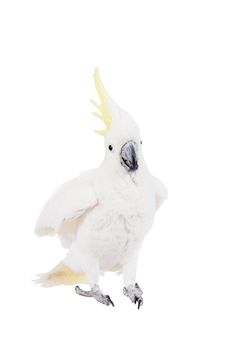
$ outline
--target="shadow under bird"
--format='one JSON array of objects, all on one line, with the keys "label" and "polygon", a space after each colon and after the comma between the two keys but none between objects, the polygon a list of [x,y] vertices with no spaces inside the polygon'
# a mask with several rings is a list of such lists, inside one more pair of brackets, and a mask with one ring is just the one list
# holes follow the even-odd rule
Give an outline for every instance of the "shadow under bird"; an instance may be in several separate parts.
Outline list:
[{"label": "shadow under bird", "polygon": [[[83,172],[76,178],[67,182],[57,189],[45,205],[38,220],[35,231],[39,236],[57,234],[63,246],[67,251],[65,258],[53,269],[47,273],[39,275],[38,282],[47,287],[62,284],[76,284],[75,290],[77,294],[87,297],[91,297],[106,305],[114,305],[110,297],[103,292],[99,285],[99,275],[106,271],[117,271],[122,273],[124,283],[123,294],[140,307],[143,303],[142,290],[136,282],[136,275],[139,252],[145,236],[152,226],[155,213],[167,197],[167,190],[161,181],[150,173],[145,163],[143,156],[139,128],[131,116],[114,102],[106,91],[100,78],[98,68],[94,73],[95,86],[100,100],[99,104],[92,101],[98,111],[95,115],[105,123],[106,128],[96,132],[104,137],[105,143],[105,157],[99,168]],[[81,283],[87,283],[91,288],[87,291],[80,288]]]}]

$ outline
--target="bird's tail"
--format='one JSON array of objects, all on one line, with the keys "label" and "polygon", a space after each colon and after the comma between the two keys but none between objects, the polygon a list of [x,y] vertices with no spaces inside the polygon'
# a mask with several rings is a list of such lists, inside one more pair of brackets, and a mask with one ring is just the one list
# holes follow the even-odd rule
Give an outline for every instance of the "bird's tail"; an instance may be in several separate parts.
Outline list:
[{"label": "bird's tail", "polygon": [[86,277],[84,273],[78,273],[73,271],[61,262],[51,270],[50,271],[46,273],[38,274],[38,278],[33,282],[41,284],[41,286],[46,287],[50,287],[60,285],[73,285],[77,283],[77,282],[82,283],[86,283]]}]

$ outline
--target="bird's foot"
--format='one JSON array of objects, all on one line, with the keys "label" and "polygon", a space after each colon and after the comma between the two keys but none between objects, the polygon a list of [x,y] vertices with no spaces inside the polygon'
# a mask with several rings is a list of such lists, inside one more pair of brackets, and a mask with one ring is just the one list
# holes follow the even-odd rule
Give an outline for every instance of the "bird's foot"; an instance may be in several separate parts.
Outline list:
[{"label": "bird's foot", "polygon": [[93,297],[99,302],[108,306],[109,305],[115,306],[114,305],[114,304],[109,296],[104,294],[103,293],[100,289],[98,285],[94,285],[91,289],[90,291],[86,291],[82,290],[79,286],[76,285],[75,290],[77,294],[87,297]]},{"label": "bird's foot", "polygon": [[143,300],[142,296],[143,292],[140,288],[136,282],[135,285],[132,285],[132,284],[127,287],[124,287],[123,290],[123,294],[128,297],[129,297],[132,302],[138,305],[138,309],[142,306],[143,302]]}]

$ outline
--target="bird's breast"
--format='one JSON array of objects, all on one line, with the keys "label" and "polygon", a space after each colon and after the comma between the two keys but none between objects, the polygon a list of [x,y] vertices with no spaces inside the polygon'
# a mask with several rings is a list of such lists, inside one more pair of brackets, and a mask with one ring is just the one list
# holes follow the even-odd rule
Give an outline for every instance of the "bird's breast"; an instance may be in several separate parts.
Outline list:
[{"label": "bird's breast", "polygon": [[111,239],[115,236],[124,235],[127,239],[130,235],[134,239],[142,239],[148,231],[152,224],[155,211],[155,199],[148,191],[135,191],[126,191],[122,193],[118,193],[115,191],[110,191],[100,200],[99,204],[96,208],[95,216],[97,220],[95,223],[95,232],[101,232],[102,237],[106,233],[107,238]]},{"label": "bird's breast", "polygon": [[110,197],[101,203],[97,209],[96,216],[98,218],[94,226],[92,233],[95,237],[92,241],[92,249],[99,258],[101,269],[110,269],[119,264],[119,265],[123,264],[129,253],[134,249],[139,246],[152,225],[154,214],[153,203],[142,198],[140,200],[135,198],[126,200],[117,197],[113,198]]},{"label": "bird's breast", "polygon": [[98,195],[98,205],[89,213],[84,222],[77,235],[78,240],[83,249],[91,251],[99,260],[101,268],[105,269],[109,269],[118,264],[122,264],[127,255],[141,243],[152,225],[155,212],[155,199],[153,194],[149,191],[139,188],[129,187],[117,189],[109,187],[107,191]]}]

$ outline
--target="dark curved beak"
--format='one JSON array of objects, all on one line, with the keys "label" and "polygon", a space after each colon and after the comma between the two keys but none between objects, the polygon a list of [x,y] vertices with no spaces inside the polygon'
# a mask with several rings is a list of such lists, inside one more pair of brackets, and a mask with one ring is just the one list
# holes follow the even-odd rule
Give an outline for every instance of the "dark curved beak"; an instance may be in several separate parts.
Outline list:
[{"label": "dark curved beak", "polygon": [[136,145],[133,141],[129,141],[122,146],[121,151],[121,155],[120,153],[121,158],[121,162],[122,166],[126,168],[128,172],[129,171],[136,171],[138,168],[138,164],[136,150]]}]

